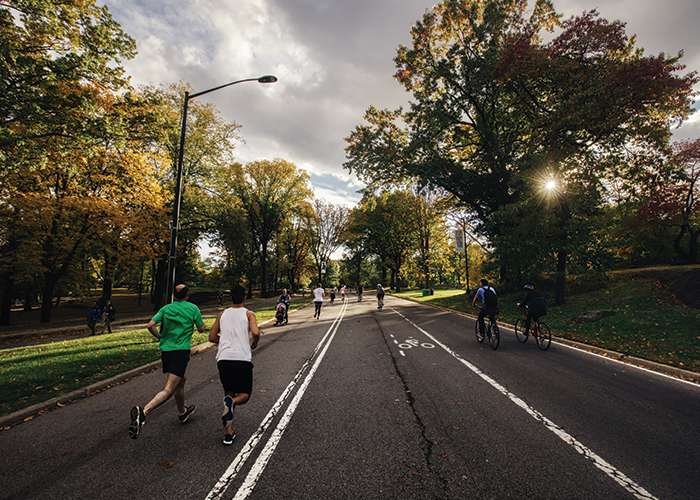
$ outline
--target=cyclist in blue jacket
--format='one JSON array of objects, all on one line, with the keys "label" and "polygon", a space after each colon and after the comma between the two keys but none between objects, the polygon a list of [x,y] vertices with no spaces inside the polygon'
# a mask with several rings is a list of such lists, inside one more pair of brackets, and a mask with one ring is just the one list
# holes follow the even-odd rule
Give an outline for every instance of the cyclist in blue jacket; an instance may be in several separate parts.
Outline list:
[{"label": "cyclist in blue jacket", "polygon": [[497,295],[495,289],[489,286],[487,279],[481,279],[480,282],[481,286],[477,291],[473,299],[473,305],[476,305],[477,298],[481,298],[482,306],[478,316],[478,322],[481,335],[485,335],[485,323],[484,318],[487,316],[493,319],[500,311],[498,304]]}]

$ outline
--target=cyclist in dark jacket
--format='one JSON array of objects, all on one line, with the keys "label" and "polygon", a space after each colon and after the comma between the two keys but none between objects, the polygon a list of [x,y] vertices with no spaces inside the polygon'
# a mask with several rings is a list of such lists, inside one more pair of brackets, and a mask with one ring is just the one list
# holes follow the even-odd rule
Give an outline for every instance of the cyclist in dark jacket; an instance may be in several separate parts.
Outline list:
[{"label": "cyclist in dark jacket", "polygon": [[522,302],[517,304],[520,307],[528,306],[528,313],[524,328],[525,328],[525,332],[529,332],[530,325],[533,318],[537,320],[541,317],[547,314],[547,303],[540,293],[535,290],[533,285],[527,284],[524,288],[527,292],[525,297]]}]

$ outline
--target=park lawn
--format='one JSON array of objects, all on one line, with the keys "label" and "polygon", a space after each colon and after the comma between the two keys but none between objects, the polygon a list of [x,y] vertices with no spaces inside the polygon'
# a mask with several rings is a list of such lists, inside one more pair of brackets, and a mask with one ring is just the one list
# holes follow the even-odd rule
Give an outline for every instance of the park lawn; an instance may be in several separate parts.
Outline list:
[{"label": "park lawn", "polygon": [[[700,373],[700,310],[691,308],[681,303],[655,280],[628,275],[618,277],[602,289],[568,297],[564,306],[553,306],[553,298],[548,297],[549,313],[544,319],[552,331],[552,335],[613,351]],[[466,295],[463,290],[436,290],[433,296],[422,297],[421,290],[409,290],[393,295],[476,315],[478,310],[472,308],[471,303],[474,293]],[[524,312],[515,305],[524,298],[524,293],[499,295],[500,314],[499,321],[512,325]],[[596,322],[577,324],[571,319],[587,311],[609,309],[615,313]]]},{"label": "park lawn", "polygon": [[[145,329],[135,330],[5,350],[0,351],[0,415],[4,416],[24,408],[82,388],[160,359],[160,353],[156,339]],[[196,332],[192,339],[192,347],[207,341],[209,331],[215,318],[205,319],[206,331],[202,333]],[[274,317],[275,307],[268,307],[254,310],[259,324]],[[305,305],[305,300],[290,304],[290,311]]]}]

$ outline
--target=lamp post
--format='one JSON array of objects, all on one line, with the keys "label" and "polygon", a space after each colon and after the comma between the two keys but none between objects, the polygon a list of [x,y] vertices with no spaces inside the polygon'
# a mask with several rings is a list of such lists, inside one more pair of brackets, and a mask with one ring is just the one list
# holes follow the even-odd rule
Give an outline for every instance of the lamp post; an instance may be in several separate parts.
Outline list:
[{"label": "lamp post", "polygon": [[260,83],[275,83],[278,79],[274,76],[268,75],[257,78],[244,79],[225,84],[211,89],[191,94],[186,91],[184,99],[178,161],[172,226],[170,248],[169,266],[166,295],[166,303],[171,303],[173,298],[176,264],[176,250],[179,226],[179,221],[181,200],[182,174],[188,105],[189,100],[194,98],[217,90],[243,82],[256,81]]}]

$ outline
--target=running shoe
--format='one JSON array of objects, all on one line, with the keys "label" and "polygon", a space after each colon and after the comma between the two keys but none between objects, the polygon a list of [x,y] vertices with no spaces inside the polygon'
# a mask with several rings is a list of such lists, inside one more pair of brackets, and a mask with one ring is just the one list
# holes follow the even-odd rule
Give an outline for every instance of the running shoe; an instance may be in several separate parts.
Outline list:
[{"label": "running shoe", "polygon": [[233,418],[233,413],[235,406],[231,396],[225,396],[224,401],[224,411],[222,417],[223,426],[226,428],[230,426],[232,422]]},{"label": "running shoe", "polygon": [[193,405],[187,406],[186,409],[185,413],[179,415],[179,420],[182,424],[186,423],[190,416],[194,413],[196,409],[196,405],[194,403]]},{"label": "running shoe", "polygon": [[129,429],[129,434],[132,439],[136,439],[139,435],[142,428],[145,422],[145,414],[142,407],[138,406],[134,406],[131,410],[131,423]]},{"label": "running shoe", "polygon": [[235,432],[231,434],[225,434],[223,441],[223,442],[225,445],[229,445],[233,444],[233,442],[236,436]]}]

